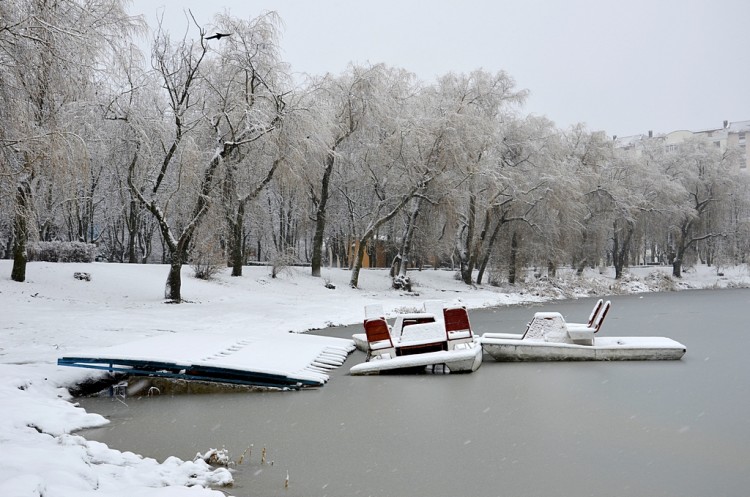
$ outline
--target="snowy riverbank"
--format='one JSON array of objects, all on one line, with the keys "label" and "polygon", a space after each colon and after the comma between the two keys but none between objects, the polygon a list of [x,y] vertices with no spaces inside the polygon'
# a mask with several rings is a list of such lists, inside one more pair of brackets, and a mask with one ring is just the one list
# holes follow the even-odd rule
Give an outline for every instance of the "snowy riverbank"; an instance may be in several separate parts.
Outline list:
[{"label": "snowy riverbank", "polygon": [[[582,279],[561,271],[560,278],[549,281],[542,279],[514,287],[469,287],[456,280],[452,272],[427,270],[411,274],[416,295],[393,291],[386,270],[362,271],[359,290],[348,288],[349,271],[324,269],[323,278],[310,278],[308,269],[291,268],[274,280],[266,267],[247,267],[243,278],[231,278],[226,271],[210,282],[194,279],[190,267],[185,267],[182,296],[190,302],[180,305],[167,305],[162,297],[168,267],[153,265],[29,263],[25,284],[9,281],[11,261],[0,261],[0,298],[3,314],[0,325],[0,445],[6,457],[0,470],[0,496],[108,496],[123,495],[170,496],[225,495],[203,487],[231,482],[229,471],[209,468],[205,463],[170,459],[163,462],[113,450],[70,433],[81,428],[105,424],[104,417],[86,412],[70,403],[66,388],[96,373],[90,371],[55,366],[57,357],[77,349],[113,345],[167,333],[196,332],[216,334],[245,333],[251,336],[281,334],[362,321],[364,303],[381,302],[387,313],[418,307],[428,298],[475,308],[583,296],[693,288],[750,287],[750,275],[745,267],[724,269],[721,277],[714,268],[689,269],[680,281],[669,279],[670,267],[633,268],[623,282],[615,282],[610,272],[588,271]],[[91,282],[72,278],[76,271],[91,273]],[[323,287],[326,281],[336,286],[335,290]]]}]

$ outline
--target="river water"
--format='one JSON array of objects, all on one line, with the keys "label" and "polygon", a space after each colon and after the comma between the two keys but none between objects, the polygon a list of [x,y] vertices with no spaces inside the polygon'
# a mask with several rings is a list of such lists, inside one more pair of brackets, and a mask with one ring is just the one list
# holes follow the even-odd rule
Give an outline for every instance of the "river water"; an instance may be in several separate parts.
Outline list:
[{"label": "river water", "polygon": [[[236,485],[227,491],[236,496],[298,496],[303,497],[400,496],[616,496],[745,497],[750,494],[750,290],[719,290],[612,297],[613,306],[600,333],[610,336],[668,336],[688,346],[681,361],[621,362],[501,363],[486,356],[482,367],[474,374],[365,377],[350,377],[347,370],[365,356],[356,351],[323,388],[297,392],[260,392],[127,398],[124,403],[107,398],[79,399],[88,411],[101,413],[111,420],[110,426],[83,432],[85,437],[162,460],[171,454],[187,460],[211,447],[228,449],[235,461],[249,448],[234,474]],[[594,302],[593,298],[470,312],[476,332],[521,332],[536,311],[558,310],[570,321],[585,321]],[[349,336],[353,329],[331,329],[326,334]]]}]

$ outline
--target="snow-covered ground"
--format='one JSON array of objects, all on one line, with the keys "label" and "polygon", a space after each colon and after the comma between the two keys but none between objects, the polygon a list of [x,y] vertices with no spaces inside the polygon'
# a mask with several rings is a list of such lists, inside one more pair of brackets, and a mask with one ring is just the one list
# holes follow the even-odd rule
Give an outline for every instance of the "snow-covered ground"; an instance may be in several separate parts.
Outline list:
[{"label": "snow-covered ground", "polygon": [[[425,299],[475,308],[593,295],[750,285],[750,275],[746,267],[726,268],[720,276],[714,268],[700,267],[686,271],[682,280],[674,282],[667,267],[633,268],[622,282],[615,282],[612,272],[587,271],[581,279],[563,270],[557,279],[529,277],[526,284],[502,287],[485,286],[469,287],[456,280],[453,272],[429,270],[411,273],[413,294],[391,290],[386,270],[362,271],[359,290],[348,288],[349,271],[334,269],[324,270],[323,278],[311,278],[309,269],[290,268],[273,280],[267,267],[246,267],[243,278],[233,278],[225,271],[211,281],[196,280],[188,266],[184,270],[182,295],[188,302],[180,305],[166,304],[162,295],[168,267],[155,265],[29,263],[25,284],[10,281],[11,261],[1,260],[0,265],[0,449],[5,459],[0,467],[0,495],[6,497],[39,496],[52,497],[137,495],[142,496],[221,496],[225,493],[207,488],[231,483],[231,474],[226,468],[212,468],[202,461],[183,461],[173,458],[160,462],[130,453],[111,450],[103,444],[70,434],[81,428],[103,425],[108,421],[71,404],[67,388],[97,373],[88,370],[56,366],[57,357],[78,350],[122,344],[138,339],[170,333],[242,334],[274,340],[274,335],[363,321],[365,303],[380,302],[388,315],[420,307]],[[90,272],[91,281],[74,279],[74,272]],[[336,289],[325,288],[324,283],[334,284]]]}]

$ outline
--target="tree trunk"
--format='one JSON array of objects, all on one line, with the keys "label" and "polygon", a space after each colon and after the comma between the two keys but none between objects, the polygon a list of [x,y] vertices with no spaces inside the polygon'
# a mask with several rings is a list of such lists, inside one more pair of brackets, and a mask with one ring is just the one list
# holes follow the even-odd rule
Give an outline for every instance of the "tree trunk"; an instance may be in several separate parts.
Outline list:
[{"label": "tree trunk", "polygon": [[[613,262],[615,269],[615,279],[622,279],[623,271],[627,261],[627,257],[634,228],[633,223],[627,220],[625,228],[618,229],[617,221],[615,220],[614,224],[613,247]],[[622,232],[624,229],[624,235]]]},{"label": "tree trunk", "polygon": [[27,247],[29,234],[28,225],[30,210],[31,190],[28,181],[23,181],[17,186],[16,199],[16,207],[13,230],[14,230],[13,265],[11,275],[12,280],[18,282],[25,282],[26,268],[28,258],[27,253]]},{"label": "tree trunk", "polygon": [[687,241],[692,229],[692,221],[686,221],[681,225],[675,250],[675,255],[672,263],[673,271],[672,276],[676,278],[681,278],[681,269],[685,253],[689,245]]},{"label": "tree trunk", "polygon": [[415,205],[409,217],[407,226],[400,252],[399,265],[397,276],[405,277],[407,273],[409,263],[411,259],[411,252],[413,236],[415,231],[416,221],[420,211],[422,199],[423,198],[419,197],[415,199]]},{"label": "tree trunk", "polygon": [[676,278],[681,278],[681,270],[684,257],[686,251],[686,247],[684,239],[684,235],[681,234],[680,237],[674,258],[672,262],[673,271],[672,276]]},{"label": "tree trunk", "polygon": [[329,195],[329,188],[331,176],[335,162],[335,157],[333,149],[326,157],[326,165],[321,184],[321,189],[316,212],[315,225],[315,232],[313,240],[311,266],[311,273],[313,277],[321,277],[322,255],[322,251],[324,235],[326,224],[326,206]]},{"label": "tree trunk", "polygon": [[233,277],[241,277],[243,273],[244,260],[243,237],[241,233],[233,232],[230,241],[230,262],[232,270],[230,275]]},{"label": "tree trunk", "polygon": [[505,221],[502,217],[498,221],[489,239],[480,263],[479,270],[477,278],[477,284],[482,284],[483,276],[489,261],[498,235],[501,228]]},{"label": "tree trunk", "polygon": [[401,255],[399,252],[393,259],[390,267],[389,274],[390,277],[393,278],[397,277],[400,273],[401,267]]},{"label": "tree trunk", "polygon": [[153,227],[142,231],[138,235],[138,241],[141,253],[140,263],[147,264],[152,250],[153,233],[154,229]]},{"label": "tree trunk", "polygon": [[613,262],[615,270],[615,279],[618,280],[622,278],[623,266],[622,260],[620,256],[620,242],[619,233],[617,227],[617,223],[615,220],[614,224],[613,241]]},{"label": "tree trunk", "polygon": [[517,277],[517,267],[518,245],[518,238],[517,233],[518,232],[514,231],[511,238],[511,245],[509,261],[508,280],[509,284],[515,284]]},{"label": "tree trunk", "polygon": [[136,243],[138,235],[138,204],[135,199],[131,199],[130,204],[130,211],[128,217],[127,227],[128,231],[128,263],[133,264],[139,262],[136,253]]},{"label": "tree trunk", "polygon": [[354,288],[358,288],[358,279],[359,275],[363,262],[364,255],[366,247],[367,239],[361,239],[359,241],[350,280],[350,287]]},{"label": "tree trunk", "polygon": [[462,280],[465,284],[470,285],[473,283],[472,277],[475,261],[473,245],[473,241],[475,226],[476,202],[476,197],[474,193],[471,193],[469,199],[469,210],[466,228],[466,238],[463,242],[459,250],[460,264],[460,268]]},{"label": "tree trunk", "polygon": [[580,246],[575,252],[573,263],[576,268],[576,274],[578,277],[582,276],[585,268],[588,262],[587,249],[586,249],[588,237],[588,230],[584,229],[582,233],[582,238]]},{"label": "tree trunk", "polygon": [[682,260],[679,258],[675,258],[672,264],[673,270],[672,276],[676,278],[681,278],[681,272]]},{"label": "tree trunk", "polygon": [[165,294],[165,298],[177,303],[181,302],[181,275],[182,261],[179,254],[173,254],[173,259],[170,265],[170,269],[166,283]]},{"label": "tree trunk", "polygon": [[230,245],[229,249],[230,253],[230,261],[232,269],[231,276],[236,277],[241,277],[245,260],[244,239],[244,202],[238,206],[238,210],[235,219],[228,219],[230,227]]},{"label": "tree trunk", "polygon": [[[245,217],[247,203],[256,199],[271,181],[275,172],[283,161],[283,157],[277,157],[273,162],[264,179],[250,192],[236,200],[236,210],[231,199],[237,197],[236,190],[237,188],[234,169],[237,164],[226,167],[226,174],[224,192],[225,199],[224,208],[224,216],[227,223],[230,235],[229,246],[229,264],[232,268],[231,277],[241,277],[246,260]],[[260,261],[260,241],[258,241],[258,255]]]},{"label": "tree trunk", "polygon": [[461,262],[460,267],[461,278],[464,283],[468,285],[473,284],[473,277],[472,279],[473,267],[470,262],[466,261],[462,258],[460,262]]},{"label": "tree trunk", "polygon": [[548,278],[552,278],[556,277],[556,272],[557,266],[555,262],[551,259],[549,259],[547,263],[547,268]]}]

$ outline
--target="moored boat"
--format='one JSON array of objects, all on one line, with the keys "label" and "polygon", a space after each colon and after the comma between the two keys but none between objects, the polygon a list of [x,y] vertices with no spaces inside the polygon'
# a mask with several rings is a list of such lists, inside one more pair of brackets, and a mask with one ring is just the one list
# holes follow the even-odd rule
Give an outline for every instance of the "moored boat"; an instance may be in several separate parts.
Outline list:
[{"label": "moored boat", "polygon": [[483,349],[497,361],[553,361],[608,360],[679,360],[686,352],[686,346],[667,337],[606,337],[596,336],[612,303],[600,300],[593,310],[588,322],[584,324],[566,323],[561,314],[556,312],[537,312],[529,324],[524,334],[486,333],[481,336]]},{"label": "moored boat", "polygon": [[462,307],[443,308],[442,303],[429,301],[425,303],[424,312],[401,314],[396,317],[392,325],[388,324],[380,306],[366,306],[364,326],[365,333],[354,334],[352,338],[359,349],[368,353],[366,362],[353,366],[350,370],[351,375],[376,374],[389,371],[403,371],[434,369],[438,367],[441,372],[460,373],[473,372],[481,366],[483,352],[480,342],[471,329],[466,308]]}]

